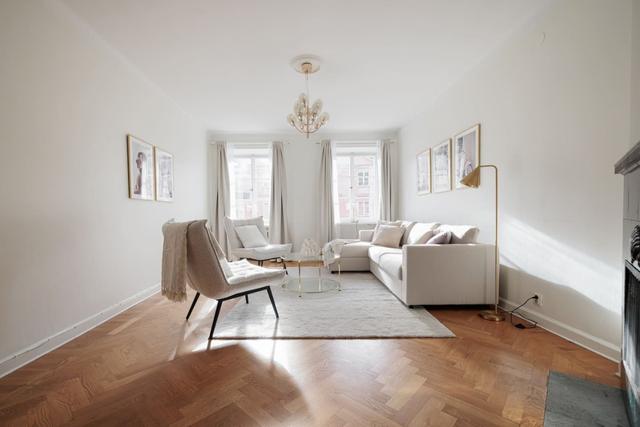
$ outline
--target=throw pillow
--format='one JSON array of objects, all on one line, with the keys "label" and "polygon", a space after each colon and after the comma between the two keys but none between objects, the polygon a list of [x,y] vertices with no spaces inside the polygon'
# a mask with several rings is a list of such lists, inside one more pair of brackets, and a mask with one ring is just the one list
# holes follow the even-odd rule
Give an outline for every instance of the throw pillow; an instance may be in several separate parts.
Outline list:
[{"label": "throw pillow", "polygon": [[438,228],[438,232],[450,231],[452,233],[451,244],[459,244],[476,243],[479,232],[479,228],[474,226],[466,225],[440,225]]},{"label": "throw pillow", "polygon": [[445,232],[440,232],[438,233],[434,236],[429,239],[426,243],[429,244],[449,244],[451,240],[452,233],[449,231],[443,231]]},{"label": "throw pillow", "polygon": [[267,246],[268,244],[264,236],[260,231],[256,225],[246,225],[242,226],[235,227],[235,230],[244,248],[253,248]]},{"label": "throw pillow", "polygon": [[375,245],[395,248],[399,247],[400,242],[402,238],[404,232],[403,228],[399,226],[385,225],[380,224],[376,229],[372,240],[372,244]]},{"label": "throw pillow", "polygon": [[436,234],[434,231],[439,224],[437,223],[418,223],[420,222],[414,224],[408,234],[406,241],[407,244],[423,244],[434,235]]}]

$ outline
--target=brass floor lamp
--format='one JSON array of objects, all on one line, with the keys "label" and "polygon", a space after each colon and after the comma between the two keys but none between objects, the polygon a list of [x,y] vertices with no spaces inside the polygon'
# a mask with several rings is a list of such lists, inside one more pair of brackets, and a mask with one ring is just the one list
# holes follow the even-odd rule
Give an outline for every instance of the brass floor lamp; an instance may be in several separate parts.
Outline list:
[{"label": "brass floor lamp", "polygon": [[495,252],[495,302],[493,310],[486,310],[479,313],[479,314],[483,319],[497,322],[504,321],[505,317],[498,311],[499,297],[499,269],[500,263],[499,256],[498,233],[498,168],[494,165],[486,164],[488,165],[480,165],[462,179],[460,182],[466,186],[475,188],[479,187],[480,173],[481,168],[493,168],[495,172],[495,244],[494,248]]}]

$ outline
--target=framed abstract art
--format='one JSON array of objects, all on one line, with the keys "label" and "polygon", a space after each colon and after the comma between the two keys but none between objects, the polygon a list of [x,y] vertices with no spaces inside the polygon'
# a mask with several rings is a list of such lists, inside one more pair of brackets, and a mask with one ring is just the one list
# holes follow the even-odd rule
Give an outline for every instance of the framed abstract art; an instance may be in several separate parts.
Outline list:
[{"label": "framed abstract art", "polygon": [[443,192],[451,190],[451,140],[447,138],[447,140],[439,144],[432,148],[432,182],[433,192]]},{"label": "framed abstract art", "polygon": [[416,175],[417,194],[420,195],[431,193],[431,149],[426,149],[416,155],[416,169],[417,177]]},{"label": "framed abstract art", "polygon": [[155,152],[155,167],[156,189],[156,200],[161,201],[169,202],[173,201],[174,195],[174,183],[173,160],[173,155],[154,146]]}]

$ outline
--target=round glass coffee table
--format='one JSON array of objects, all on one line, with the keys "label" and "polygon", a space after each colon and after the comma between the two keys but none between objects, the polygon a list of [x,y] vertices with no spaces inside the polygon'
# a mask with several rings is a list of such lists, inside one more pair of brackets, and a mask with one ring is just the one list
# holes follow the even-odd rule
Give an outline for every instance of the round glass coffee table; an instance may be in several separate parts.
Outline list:
[{"label": "round glass coffee table", "polygon": [[[296,262],[298,269],[298,277],[291,277],[282,285],[283,289],[299,293],[299,298],[304,293],[319,293],[332,291],[336,290],[341,291],[340,277],[341,273],[339,254],[335,256],[335,260],[338,264],[338,280],[323,276],[322,272],[324,268],[324,259],[323,254],[311,256],[303,255],[299,253],[293,253],[283,257],[283,262]],[[301,273],[301,265],[305,262],[316,262],[318,265],[318,275],[303,277]]]}]

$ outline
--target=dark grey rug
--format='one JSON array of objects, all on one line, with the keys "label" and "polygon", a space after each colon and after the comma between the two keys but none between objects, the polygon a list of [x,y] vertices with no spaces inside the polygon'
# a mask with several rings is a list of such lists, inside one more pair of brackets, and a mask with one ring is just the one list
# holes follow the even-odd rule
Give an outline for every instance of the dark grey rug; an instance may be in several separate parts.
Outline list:
[{"label": "dark grey rug", "polygon": [[569,426],[601,426],[624,427],[629,426],[625,408],[623,390],[605,385],[599,384],[556,372],[551,371],[548,378],[548,384],[544,423],[544,427]]}]

